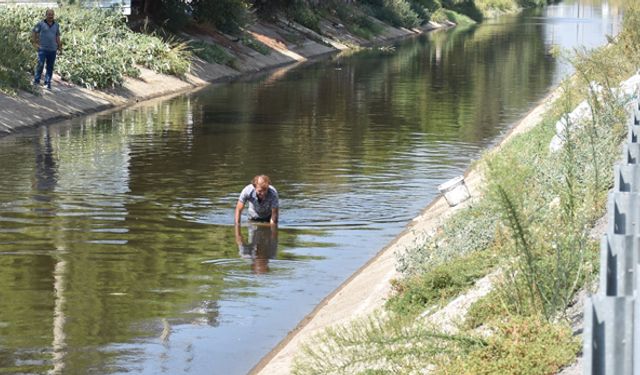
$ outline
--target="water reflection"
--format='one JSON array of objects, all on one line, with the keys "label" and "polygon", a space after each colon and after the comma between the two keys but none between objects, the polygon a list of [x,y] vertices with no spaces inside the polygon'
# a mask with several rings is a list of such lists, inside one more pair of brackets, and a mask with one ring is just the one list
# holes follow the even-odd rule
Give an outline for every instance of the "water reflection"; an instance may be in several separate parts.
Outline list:
[{"label": "water reflection", "polygon": [[[57,182],[57,165],[54,156],[54,152],[52,144],[52,139],[49,127],[44,127],[40,129],[41,134],[39,138],[34,142],[35,150],[34,149],[36,167],[35,168],[35,184],[34,188],[37,192],[44,193],[53,191],[55,189]],[[34,199],[47,199],[45,195],[36,195]]]},{"label": "water reflection", "polygon": [[239,255],[243,258],[252,260],[252,271],[257,274],[262,274],[269,271],[268,262],[276,257],[278,244],[278,229],[277,225],[262,224],[250,221],[247,225],[248,237],[248,241],[245,240],[241,232],[241,226],[235,226],[236,234],[236,239],[239,250]]}]

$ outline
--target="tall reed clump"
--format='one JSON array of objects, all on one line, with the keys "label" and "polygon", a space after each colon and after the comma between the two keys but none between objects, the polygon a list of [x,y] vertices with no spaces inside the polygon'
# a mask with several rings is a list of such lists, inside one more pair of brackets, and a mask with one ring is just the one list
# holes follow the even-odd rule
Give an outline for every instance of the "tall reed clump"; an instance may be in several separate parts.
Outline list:
[{"label": "tall reed clump", "polygon": [[32,48],[21,40],[25,35],[12,27],[5,25],[0,25],[0,43],[3,47],[3,53],[0,53],[0,91],[13,92],[17,89],[28,89],[30,80],[28,74],[24,73],[35,66],[35,54]]},{"label": "tall reed clump", "polygon": [[3,47],[0,51],[0,91],[11,93],[15,93],[16,89],[29,89],[31,79],[29,73],[34,71],[36,60],[36,52],[30,43],[30,32],[35,23],[27,22],[27,15],[32,15],[31,18],[35,20],[35,12],[29,12],[19,8],[11,6],[5,6],[0,14],[0,42]]},{"label": "tall reed clump", "polygon": [[[618,154],[617,148],[621,139],[624,120],[620,120],[600,129],[600,137],[592,134],[599,129],[585,124],[572,131],[565,132],[563,149],[555,153],[548,153],[547,148],[540,148],[541,155],[532,161],[519,159],[518,155],[502,153],[491,160],[487,198],[493,201],[501,214],[498,233],[500,238],[502,252],[510,261],[503,271],[505,287],[497,289],[508,312],[519,315],[541,315],[550,322],[566,310],[575,292],[583,286],[597,258],[597,247],[594,240],[589,238],[589,230],[604,211],[604,195],[611,180],[609,171]],[[513,178],[515,169],[519,178]]]},{"label": "tall reed clump", "polygon": [[60,8],[58,18],[67,34],[63,35],[65,51],[60,57],[58,71],[63,78],[86,87],[97,88],[115,87],[121,85],[125,77],[136,77],[140,74],[138,66],[142,66],[160,73],[182,76],[188,72],[190,64],[190,53],[186,44],[173,41],[164,41],[152,35],[134,33],[127,26],[125,17],[116,11],[70,7]]}]

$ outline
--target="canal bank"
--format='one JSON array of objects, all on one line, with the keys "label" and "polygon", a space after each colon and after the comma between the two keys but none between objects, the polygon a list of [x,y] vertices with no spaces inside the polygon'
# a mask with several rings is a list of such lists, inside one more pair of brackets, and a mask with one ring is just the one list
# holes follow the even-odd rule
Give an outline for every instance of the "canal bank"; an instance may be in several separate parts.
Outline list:
[{"label": "canal bank", "polygon": [[[215,83],[229,81],[250,75],[304,62],[348,50],[372,46],[378,46],[400,39],[418,35],[435,29],[453,26],[453,24],[443,25],[430,22],[419,28],[410,29],[398,28],[377,21],[382,26],[382,32],[370,41],[348,34],[342,25],[326,25],[324,31],[326,35],[340,35],[340,40],[349,40],[349,46],[335,39],[321,35],[292,22],[273,24],[258,23],[252,26],[250,32],[253,36],[271,49],[270,53],[262,54],[252,49],[233,42],[223,46],[238,59],[234,68],[197,59],[193,61],[190,73],[182,79],[173,76],[160,74],[141,67],[141,75],[137,78],[126,78],[122,87],[103,90],[90,90],[61,80],[59,76],[54,75],[51,91],[42,89],[36,94],[22,91],[14,96],[0,93],[0,136],[20,130],[114,108],[126,107],[136,103],[152,99],[184,93]],[[297,35],[297,42],[287,42],[283,35]]]},{"label": "canal bank", "polygon": [[[376,311],[380,312],[393,293],[392,281],[402,276],[396,269],[398,255],[418,244],[425,242],[425,238],[441,231],[445,222],[457,211],[478,203],[486,189],[485,175],[488,167],[486,157],[471,165],[464,173],[464,181],[471,197],[460,204],[450,203],[444,194],[433,200],[419,216],[415,217],[397,237],[328,296],[307,316],[267,355],[250,371],[251,375],[291,375],[296,357],[303,351],[305,345],[314,345],[312,340],[328,328],[348,327],[349,323],[372,316]],[[476,281],[473,286],[439,309],[427,310],[421,315],[425,324],[432,324],[443,332],[451,333],[457,332],[459,323],[464,320],[472,305],[492,291],[501,271],[497,270]],[[556,108],[567,87],[557,86],[520,120],[515,122],[504,137],[494,146],[487,150],[487,156],[498,152],[511,140],[537,127],[544,126],[545,117]],[[573,299],[566,311],[566,317],[571,326],[574,335],[582,340],[584,319],[584,303],[592,286],[583,286]],[[620,84],[620,91],[628,98],[637,98],[640,82],[639,76],[635,75]],[[594,242],[606,235],[607,219],[606,213],[589,228],[589,236]],[[557,372],[562,375],[577,375],[583,372],[583,354],[579,353],[573,363]],[[571,114],[581,113],[578,106]],[[629,104],[628,111],[634,111]]]},{"label": "canal bank", "polygon": [[[346,324],[359,318],[363,318],[382,308],[392,291],[392,280],[401,276],[396,268],[397,255],[423,241],[425,236],[436,232],[453,213],[468,206],[478,199],[484,182],[484,172],[486,165],[478,163],[465,170],[464,180],[471,196],[468,200],[453,207],[449,205],[444,195],[440,196],[432,201],[419,216],[415,217],[396,238],[327,297],[307,316],[267,355],[253,368],[250,374],[269,375],[285,375],[291,373],[294,358],[299,354],[304,344],[327,328]],[[438,326],[453,326],[454,321],[461,319],[473,302],[485,295],[492,289],[490,275],[476,282],[476,286],[431,316],[438,321]],[[490,152],[496,152],[514,136],[527,132],[542,122],[543,117],[561,95],[562,89],[557,87],[511,128],[506,135]]]}]

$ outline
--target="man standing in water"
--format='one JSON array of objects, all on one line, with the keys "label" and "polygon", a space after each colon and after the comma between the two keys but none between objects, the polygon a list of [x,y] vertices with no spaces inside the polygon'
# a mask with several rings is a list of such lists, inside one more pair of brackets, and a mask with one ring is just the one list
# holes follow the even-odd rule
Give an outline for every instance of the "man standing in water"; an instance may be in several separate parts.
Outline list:
[{"label": "man standing in water", "polygon": [[51,90],[51,82],[57,51],[61,50],[60,30],[58,23],[55,22],[53,9],[47,9],[45,15],[45,19],[37,23],[32,30],[32,44],[37,48],[38,54],[38,62],[35,72],[34,85],[39,85],[43,69],[46,62],[46,71],[44,81],[46,88]]},{"label": "man standing in water", "polygon": [[271,184],[269,177],[265,175],[258,175],[253,178],[252,183],[246,186],[240,194],[235,211],[235,219],[236,233],[239,233],[239,229],[241,221],[241,214],[246,204],[248,204],[248,217],[249,221],[270,223],[272,225],[277,225],[278,221],[279,207],[279,199],[277,191]]}]

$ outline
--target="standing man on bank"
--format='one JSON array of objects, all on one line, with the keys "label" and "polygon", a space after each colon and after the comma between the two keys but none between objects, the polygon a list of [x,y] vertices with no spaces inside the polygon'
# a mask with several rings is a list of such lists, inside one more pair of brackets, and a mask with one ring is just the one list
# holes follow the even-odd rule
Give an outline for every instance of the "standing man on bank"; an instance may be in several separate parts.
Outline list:
[{"label": "standing man on bank", "polygon": [[46,65],[46,69],[44,83],[47,89],[51,89],[51,82],[57,51],[61,51],[62,47],[60,37],[60,31],[59,24],[54,19],[55,14],[53,9],[47,9],[45,13],[45,19],[37,23],[32,30],[32,44],[37,48],[38,54],[38,62],[35,72],[34,85],[39,85],[44,66]]},{"label": "standing man on bank", "polygon": [[279,198],[277,190],[271,184],[270,178],[265,175],[258,175],[253,178],[252,183],[246,186],[240,194],[235,211],[235,225],[238,230],[241,220],[241,215],[245,205],[248,205],[248,218],[250,221],[263,222],[267,222],[273,225],[277,225],[279,212]]}]

